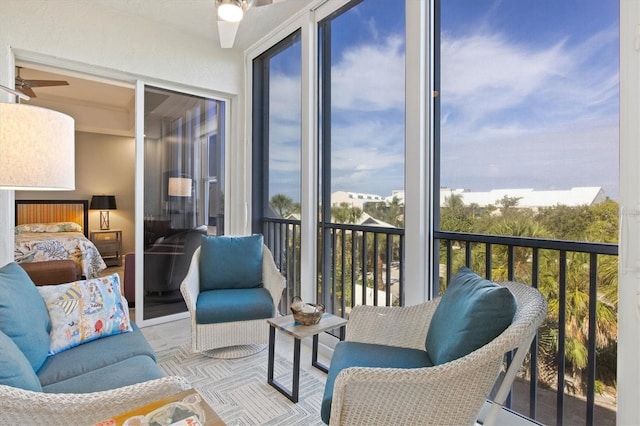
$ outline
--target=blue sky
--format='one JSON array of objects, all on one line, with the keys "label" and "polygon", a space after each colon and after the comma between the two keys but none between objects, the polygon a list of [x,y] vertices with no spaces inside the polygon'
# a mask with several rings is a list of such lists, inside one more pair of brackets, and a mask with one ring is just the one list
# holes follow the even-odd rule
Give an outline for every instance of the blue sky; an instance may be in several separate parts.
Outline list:
[{"label": "blue sky", "polygon": [[[603,186],[608,197],[618,197],[618,1],[611,0],[445,0],[442,6],[441,51],[441,186],[479,191],[501,188],[567,189],[574,186]],[[366,0],[333,21],[332,82],[332,191],[343,190],[388,195],[404,186],[404,9],[400,1]],[[292,59],[297,52],[293,51],[272,62],[272,111],[283,118],[273,120],[271,141],[281,158],[272,164],[272,193],[283,192],[298,200],[296,185],[300,164],[295,147],[298,143],[294,108],[300,108],[296,100],[299,68]]]}]

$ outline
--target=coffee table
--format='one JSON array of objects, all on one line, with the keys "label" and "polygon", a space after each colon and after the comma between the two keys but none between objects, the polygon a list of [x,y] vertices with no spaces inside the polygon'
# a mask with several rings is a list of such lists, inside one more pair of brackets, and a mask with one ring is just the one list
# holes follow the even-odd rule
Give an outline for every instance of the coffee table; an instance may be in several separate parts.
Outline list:
[{"label": "coffee table", "polygon": [[[312,336],[313,340],[312,355],[312,366],[317,368],[326,373],[328,372],[328,367],[319,362],[317,358],[318,346],[318,334],[331,329],[340,328],[339,336],[340,340],[344,340],[345,332],[346,319],[331,314],[325,313],[318,324],[312,325],[303,325],[295,321],[293,315],[291,315],[267,319],[270,326],[268,362],[268,375],[267,379],[268,383],[288,398],[294,403],[298,403],[299,389],[300,361],[300,343],[303,338]],[[275,339],[277,328],[294,338],[293,368],[292,389],[290,390],[274,379]]]},{"label": "coffee table", "polygon": [[204,400],[200,394],[194,389],[190,389],[150,403],[96,424],[95,426],[118,426],[123,424],[128,421],[134,424],[161,424],[172,417],[172,413],[176,410],[180,412],[182,417],[187,413],[192,413],[189,417],[175,424],[186,425],[225,426],[225,424],[215,412]]}]

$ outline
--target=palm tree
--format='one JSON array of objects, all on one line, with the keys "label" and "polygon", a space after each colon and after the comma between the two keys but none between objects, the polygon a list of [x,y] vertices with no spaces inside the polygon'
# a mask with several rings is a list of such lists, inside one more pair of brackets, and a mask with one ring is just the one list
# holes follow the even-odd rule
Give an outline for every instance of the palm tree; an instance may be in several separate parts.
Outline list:
[{"label": "palm tree", "polygon": [[270,204],[271,206],[279,216],[280,218],[284,218],[293,212],[295,204],[292,199],[288,196],[283,194],[276,194],[271,197]]}]

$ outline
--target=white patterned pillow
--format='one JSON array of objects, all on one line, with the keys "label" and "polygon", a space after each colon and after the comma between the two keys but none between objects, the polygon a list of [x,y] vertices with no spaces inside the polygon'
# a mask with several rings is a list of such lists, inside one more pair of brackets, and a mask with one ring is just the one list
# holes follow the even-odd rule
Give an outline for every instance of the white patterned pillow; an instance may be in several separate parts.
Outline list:
[{"label": "white patterned pillow", "polygon": [[54,223],[39,223],[25,224],[19,225],[15,227],[15,234],[30,233],[45,233],[68,232],[83,232],[82,227],[78,224],[74,222],[56,222]]},{"label": "white patterned pillow", "polygon": [[127,300],[120,294],[120,282],[118,273],[107,276],[64,284],[38,287],[38,290],[45,301],[51,319],[50,344],[49,356],[59,352],[92,340],[111,335],[132,331],[129,317]]}]

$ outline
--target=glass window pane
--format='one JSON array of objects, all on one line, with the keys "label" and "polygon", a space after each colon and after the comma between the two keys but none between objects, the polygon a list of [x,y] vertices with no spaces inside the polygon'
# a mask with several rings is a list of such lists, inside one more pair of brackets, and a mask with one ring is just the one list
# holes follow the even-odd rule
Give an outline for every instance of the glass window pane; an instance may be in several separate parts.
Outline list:
[{"label": "glass window pane", "polygon": [[[561,215],[589,216],[588,208],[596,205],[617,210],[618,188],[619,91],[618,84],[619,65],[618,2],[569,0],[564,1],[514,0],[498,2],[487,0],[441,1],[440,63],[440,202],[443,207],[440,227],[445,230],[470,231],[507,235],[542,236],[560,239],[617,242],[617,226],[612,227],[610,236],[589,228],[589,223],[573,223],[571,227],[557,226]],[[508,212],[527,214],[521,221],[535,221],[538,226],[501,226],[497,218]],[[475,207],[474,216],[485,218],[480,223],[474,218],[455,211],[456,205],[466,208]]]},{"label": "glass window pane", "polygon": [[324,164],[322,184],[329,186],[332,222],[341,223],[360,223],[368,213],[376,219],[395,226],[403,226],[403,215],[388,208],[394,196],[404,204],[404,164],[405,48],[405,15],[404,2],[391,2],[387,0],[366,0],[336,16],[331,16],[321,29],[327,32],[319,38],[325,43],[324,50],[323,75],[331,81],[322,81],[324,101],[329,104],[322,111],[330,116],[323,117],[323,159],[331,164]]}]

